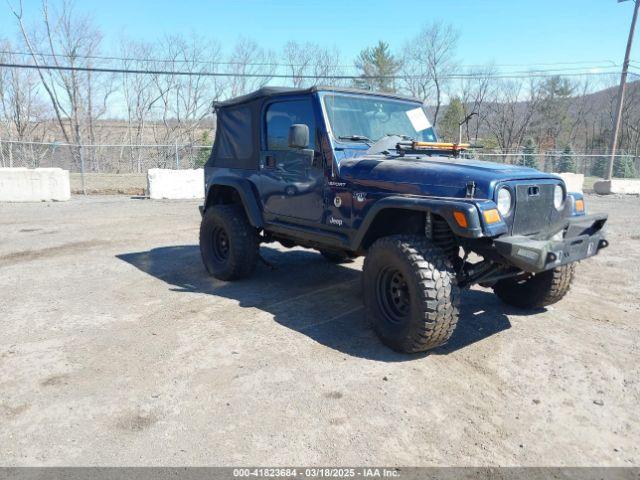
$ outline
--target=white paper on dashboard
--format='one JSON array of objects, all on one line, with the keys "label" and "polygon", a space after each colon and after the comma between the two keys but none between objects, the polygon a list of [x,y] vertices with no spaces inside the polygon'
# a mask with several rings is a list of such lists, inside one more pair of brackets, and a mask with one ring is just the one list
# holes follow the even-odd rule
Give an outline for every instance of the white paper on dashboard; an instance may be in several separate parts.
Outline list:
[{"label": "white paper on dashboard", "polygon": [[407,111],[406,113],[415,131],[418,132],[422,131],[431,127],[431,125],[424,111],[420,106],[418,108]]}]

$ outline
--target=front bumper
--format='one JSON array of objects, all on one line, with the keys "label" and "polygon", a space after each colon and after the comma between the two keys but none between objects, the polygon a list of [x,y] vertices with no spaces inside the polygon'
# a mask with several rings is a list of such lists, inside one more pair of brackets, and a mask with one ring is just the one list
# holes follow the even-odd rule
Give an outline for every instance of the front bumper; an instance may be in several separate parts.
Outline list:
[{"label": "front bumper", "polygon": [[602,229],[607,219],[607,214],[595,214],[591,215],[570,218],[560,231],[545,239],[540,237],[514,236],[500,237],[494,240],[494,244],[497,251],[508,263],[525,271],[535,273],[550,269],[596,255],[601,248],[605,248],[608,244]]}]

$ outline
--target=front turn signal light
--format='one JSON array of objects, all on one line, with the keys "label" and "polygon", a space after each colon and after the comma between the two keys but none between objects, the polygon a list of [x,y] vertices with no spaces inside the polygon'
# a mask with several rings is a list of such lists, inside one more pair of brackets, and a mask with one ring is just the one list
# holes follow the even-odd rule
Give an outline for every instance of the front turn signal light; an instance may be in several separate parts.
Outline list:
[{"label": "front turn signal light", "polygon": [[585,207],[584,206],[584,201],[583,199],[579,199],[575,201],[575,211],[578,212],[584,212]]},{"label": "front turn signal light", "polygon": [[456,221],[458,225],[462,228],[466,228],[468,227],[468,223],[467,218],[464,212],[458,211],[454,211],[453,214]]},{"label": "front turn signal light", "polygon": [[487,224],[492,224],[497,223],[501,221],[501,218],[499,213],[497,209],[491,209],[489,210],[485,210],[483,213],[484,219]]}]

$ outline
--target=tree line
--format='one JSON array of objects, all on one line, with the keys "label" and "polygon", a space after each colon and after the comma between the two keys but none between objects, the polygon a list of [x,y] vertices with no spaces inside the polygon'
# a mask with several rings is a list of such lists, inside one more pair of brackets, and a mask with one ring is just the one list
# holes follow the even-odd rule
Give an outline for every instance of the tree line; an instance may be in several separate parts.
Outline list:
[{"label": "tree line", "polygon": [[[451,142],[461,140],[482,145],[485,152],[519,153],[518,162],[530,161],[542,152],[552,152],[555,163],[569,157],[567,152],[605,153],[611,136],[615,89],[607,88],[615,84],[616,78],[588,77],[574,79],[564,76],[526,76],[507,78],[493,64],[471,68],[460,65],[457,50],[460,34],[453,26],[440,22],[429,23],[403,45],[391,46],[382,40],[362,50],[353,61],[345,60],[336,47],[289,41],[278,52],[267,49],[254,40],[242,37],[229,47],[207,37],[172,35],[153,43],[123,38],[117,51],[108,57],[99,26],[88,16],[77,13],[72,2],[64,1],[55,9],[43,0],[37,22],[26,22],[21,2],[8,2],[16,27],[14,39],[0,38],[0,63],[83,67],[87,71],[38,69],[0,68],[0,139],[24,142],[59,141],[73,145],[122,144],[193,145],[210,143],[212,124],[211,102],[244,94],[268,84],[283,83],[296,87],[326,84],[400,93],[417,98],[427,105],[440,137]],[[638,158],[640,148],[640,89],[637,82],[629,87],[622,120],[621,149]],[[90,69],[106,65],[147,73],[96,73]],[[100,170],[100,158],[87,158],[93,169]],[[73,148],[74,161],[81,161],[82,149]],[[202,72],[223,72],[226,76],[200,76]],[[190,72],[194,75],[180,75],[171,72]]]}]

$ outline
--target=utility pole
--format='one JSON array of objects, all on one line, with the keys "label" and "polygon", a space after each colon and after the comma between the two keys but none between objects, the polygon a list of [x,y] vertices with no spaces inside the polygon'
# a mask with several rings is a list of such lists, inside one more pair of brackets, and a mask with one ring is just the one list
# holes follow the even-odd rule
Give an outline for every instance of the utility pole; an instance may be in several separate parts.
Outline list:
[{"label": "utility pole", "polygon": [[[605,180],[610,181],[613,174],[613,169],[617,146],[621,120],[622,111],[626,86],[626,81],[630,59],[630,55],[633,39],[635,27],[638,15],[638,11],[640,6],[640,0],[633,0],[635,4],[633,16],[628,39],[621,77],[618,95],[616,112],[613,135],[611,146],[611,153],[607,172]],[[618,3],[620,3],[627,0],[618,0]]]},{"label": "utility pole", "polygon": [[462,129],[463,125],[467,124],[474,115],[478,115],[476,111],[472,112],[468,115],[460,122],[459,123],[459,127],[458,144],[462,144]]}]

